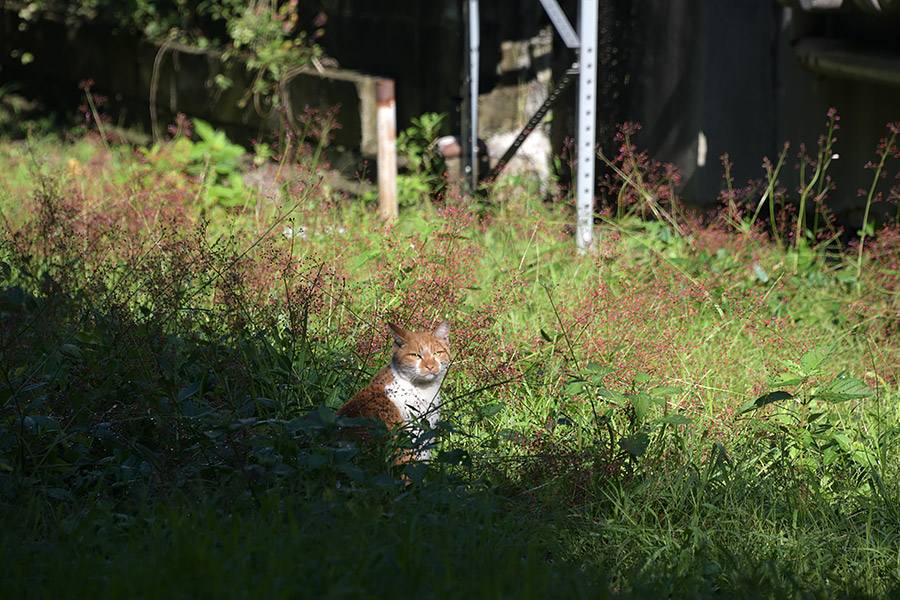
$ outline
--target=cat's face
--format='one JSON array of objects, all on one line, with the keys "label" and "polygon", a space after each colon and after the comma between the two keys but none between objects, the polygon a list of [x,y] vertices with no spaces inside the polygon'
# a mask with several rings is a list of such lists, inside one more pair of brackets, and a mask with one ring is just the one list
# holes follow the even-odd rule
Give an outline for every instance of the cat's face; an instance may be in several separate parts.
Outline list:
[{"label": "cat's face", "polygon": [[449,322],[443,322],[432,331],[419,331],[415,332],[407,331],[393,324],[388,323],[395,341],[393,363],[398,372],[405,378],[415,384],[427,384],[443,378],[449,366],[451,359],[449,351]]}]

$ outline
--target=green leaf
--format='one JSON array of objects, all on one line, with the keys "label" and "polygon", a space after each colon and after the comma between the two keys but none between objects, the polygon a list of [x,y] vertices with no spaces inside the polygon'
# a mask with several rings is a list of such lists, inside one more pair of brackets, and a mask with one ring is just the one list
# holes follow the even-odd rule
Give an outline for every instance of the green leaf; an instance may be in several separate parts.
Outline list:
[{"label": "green leaf", "polygon": [[620,439],[618,443],[623,450],[629,454],[636,457],[642,456],[646,451],[649,445],[650,439],[649,434],[642,432],[638,433],[638,434]]},{"label": "green leaf", "polygon": [[498,403],[493,403],[483,406],[478,407],[476,410],[479,418],[483,419],[495,415],[499,413],[505,408],[505,404],[501,402],[496,402]]},{"label": "green leaf", "polygon": [[602,375],[604,376],[612,371],[612,369],[605,365],[601,363],[595,362],[590,362],[584,367],[584,371],[593,375]]},{"label": "green leaf", "polygon": [[780,390],[771,392],[770,392],[759,397],[754,401],[745,404],[739,411],[741,414],[755,410],[772,403],[787,399],[793,398],[792,394]]},{"label": "green leaf", "polygon": [[853,399],[857,399],[870,397],[874,395],[874,391],[857,378],[849,377],[845,372],[841,372],[824,390],[815,396],[828,402],[841,402]]},{"label": "green leaf", "polygon": [[196,394],[201,388],[202,383],[199,380],[186,386],[181,389],[178,394],[177,398],[177,402],[181,403],[185,400]]},{"label": "green leaf", "polygon": [[497,434],[499,438],[503,439],[503,440],[515,442],[516,440],[521,439],[522,435],[518,432],[512,429],[506,428],[500,430]]},{"label": "green leaf", "polygon": [[778,387],[799,385],[805,381],[806,377],[799,376],[789,373],[781,373],[774,378],[769,384],[772,387]]},{"label": "green leaf", "polygon": [[852,442],[849,437],[845,434],[837,432],[833,432],[831,436],[832,438],[844,452],[850,452],[852,446]]},{"label": "green leaf", "polygon": [[587,382],[583,380],[578,379],[574,379],[569,382],[566,386],[564,393],[569,396],[573,397],[584,393],[589,387]]},{"label": "green leaf", "polygon": [[424,463],[414,463],[404,466],[403,472],[412,482],[417,484],[423,481],[428,471],[428,465]]},{"label": "green leaf", "polygon": [[829,345],[810,350],[803,355],[800,360],[800,366],[801,370],[804,375],[810,375],[816,373],[830,357],[834,349],[834,345]]},{"label": "green leaf", "polygon": [[438,461],[448,465],[456,465],[471,466],[471,458],[468,452],[462,449],[455,449],[447,451],[440,451],[438,454]]},{"label": "green leaf", "polygon": [[420,216],[415,216],[407,218],[407,221],[413,229],[415,231],[424,239],[428,238],[436,231],[440,230],[445,223],[439,219],[433,219],[427,220]]},{"label": "green leaf", "polygon": [[597,396],[598,398],[614,404],[620,404],[624,400],[624,396],[617,392],[599,386],[596,390]]},{"label": "green leaf", "polygon": [[653,399],[650,395],[644,392],[636,394],[631,394],[627,396],[635,410],[635,414],[639,423],[643,421]]},{"label": "green leaf", "polygon": [[677,426],[684,425],[688,425],[692,423],[692,420],[680,414],[670,414],[657,419],[657,423],[672,425]]},{"label": "green leaf", "polygon": [[639,372],[634,374],[633,380],[639,384],[643,384],[649,382],[652,377],[648,374],[643,372]]},{"label": "green leaf", "polygon": [[605,377],[614,370],[613,369],[600,363],[595,362],[591,362],[583,369],[586,373],[591,375],[591,382],[596,386],[602,385]]},{"label": "green leaf", "polygon": [[82,344],[91,345],[99,345],[102,343],[102,339],[99,334],[93,331],[82,331],[77,333],[73,336],[74,340]]},{"label": "green leaf", "polygon": [[872,467],[878,465],[878,458],[872,451],[862,448],[852,451],[851,458],[857,463],[865,467]]},{"label": "green leaf", "polygon": [[345,474],[351,479],[358,483],[362,482],[365,478],[365,474],[362,470],[350,463],[346,462],[337,465],[337,469]]},{"label": "green leaf", "polygon": [[315,453],[307,455],[306,460],[306,465],[309,470],[314,470],[318,468],[324,464],[328,461],[328,456],[320,453]]},{"label": "green leaf", "polygon": [[208,122],[195,118],[192,121],[195,131],[200,138],[205,141],[208,141],[214,138],[216,133],[213,127]]},{"label": "green leaf", "polygon": [[78,359],[82,359],[84,355],[83,351],[76,344],[67,343],[60,345],[59,350],[62,355],[68,358]]}]

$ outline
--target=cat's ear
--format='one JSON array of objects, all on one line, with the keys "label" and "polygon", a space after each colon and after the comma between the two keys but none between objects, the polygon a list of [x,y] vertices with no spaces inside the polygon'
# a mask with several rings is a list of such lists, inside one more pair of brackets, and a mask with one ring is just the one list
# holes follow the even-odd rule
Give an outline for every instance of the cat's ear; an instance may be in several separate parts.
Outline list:
[{"label": "cat's ear", "polygon": [[434,330],[432,334],[434,337],[446,344],[449,344],[449,336],[450,322],[444,321],[437,326]]},{"label": "cat's ear", "polygon": [[392,323],[388,323],[392,335],[396,346],[403,346],[407,340],[408,336],[408,332],[402,328]]}]

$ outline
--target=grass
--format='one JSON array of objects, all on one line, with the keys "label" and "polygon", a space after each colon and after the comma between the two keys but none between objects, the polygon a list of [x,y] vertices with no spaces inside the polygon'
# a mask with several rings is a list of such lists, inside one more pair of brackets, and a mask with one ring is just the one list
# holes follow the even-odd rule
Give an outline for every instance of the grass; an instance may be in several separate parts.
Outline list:
[{"label": "grass", "polygon": [[[544,202],[526,180],[506,179],[483,204],[443,196],[405,209],[396,225],[384,225],[364,202],[340,195],[323,183],[314,148],[283,158],[265,194],[238,180],[239,149],[210,133],[193,141],[183,135],[151,149],[136,149],[94,133],[0,141],[0,210],[6,226],[0,252],[0,329],[4,358],[0,376],[0,596],[9,597],[383,597],[400,592],[429,597],[766,597],[789,598],[889,597],[900,589],[898,463],[897,225],[864,228],[864,246],[807,228],[810,222],[835,226],[825,212],[791,220],[790,188],[822,212],[830,187],[794,182],[772,179],[743,188],[726,185],[719,215],[703,220],[682,211],[674,194],[678,174],[636,151],[628,128],[606,188],[617,209],[599,214],[597,252],[580,256],[574,249],[567,201]],[[446,409],[434,464],[406,466],[406,481],[387,467],[389,449],[357,446],[342,438],[334,411],[387,360],[386,320],[421,327],[450,319],[455,360],[443,391]],[[896,167],[893,139],[877,150],[878,175],[869,201],[896,196],[879,178]],[[761,197],[782,220],[760,222]],[[807,167],[824,182],[826,163]]]}]

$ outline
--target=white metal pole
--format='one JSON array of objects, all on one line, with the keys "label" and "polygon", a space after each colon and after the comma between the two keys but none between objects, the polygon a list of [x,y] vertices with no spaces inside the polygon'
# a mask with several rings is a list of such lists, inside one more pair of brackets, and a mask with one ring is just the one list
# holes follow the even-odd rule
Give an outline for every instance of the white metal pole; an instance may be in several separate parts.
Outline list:
[{"label": "white metal pole", "polygon": [[396,123],[395,85],[393,79],[378,79],[375,84],[377,108],[376,122],[377,132],[377,175],[379,199],[379,213],[382,218],[388,221],[395,221],[398,217],[397,180]]},{"label": "white metal pole", "polygon": [[477,147],[478,131],[478,108],[480,41],[480,25],[479,0],[468,0],[469,55],[470,79],[469,83],[470,87],[469,92],[470,100],[469,107],[470,113],[468,139],[463,141],[468,145],[468,155],[472,163],[466,165],[469,191],[474,191],[477,185],[478,177],[477,169],[478,163]]},{"label": "white metal pole", "polygon": [[581,0],[579,12],[579,36],[580,40],[579,65],[580,69],[577,112],[578,112],[576,142],[577,151],[576,186],[577,210],[577,245],[580,251],[592,250],[594,244],[593,225],[594,205],[596,122],[595,108],[596,102],[597,46],[599,13],[598,0]]}]

